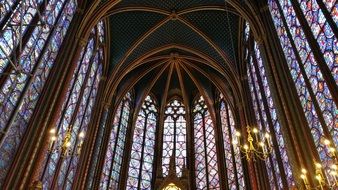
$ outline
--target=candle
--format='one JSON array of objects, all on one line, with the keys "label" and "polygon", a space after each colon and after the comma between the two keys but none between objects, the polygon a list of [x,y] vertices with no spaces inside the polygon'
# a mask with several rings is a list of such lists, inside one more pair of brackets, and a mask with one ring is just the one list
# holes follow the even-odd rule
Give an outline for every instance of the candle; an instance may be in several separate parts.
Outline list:
[{"label": "candle", "polygon": [[330,175],[332,176],[334,183],[337,183],[338,181],[337,182],[337,177],[338,173],[337,175],[337,169],[338,169],[337,165],[333,164],[331,167],[331,170]]},{"label": "candle", "polygon": [[316,178],[318,181],[320,188],[321,189],[323,189],[322,181],[322,177],[319,173],[318,175],[317,173]]},{"label": "candle", "polygon": [[270,135],[271,134],[267,133],[266,132],[265,137],[267,141],[269,149],[271,146],[270,142],[271,138],[270,140]]},{"label": "candle", "polygon": [[259,144],[262,149],[264,156],[266,155],[266,150],[264,142],[260,141],[262,142],[259,142]]},{"label": "candle", "polygon": [[56,141],[57,137],[53,135],[53,136],[50,137],[50,140],[49,151],[53,150],[52,149],[53,143]]},{"label": "candle", "polygon": [[301,174],[300,176],[303,181],[305,187],[307,188],[308,182],[307,184],[307,179],[305,174]]},{"label": "candle", "polygon": [[258,129],[257,128],[253,128],[253,132],[255,136],[255,140],[258,141],[259,140],[258,137]]}]

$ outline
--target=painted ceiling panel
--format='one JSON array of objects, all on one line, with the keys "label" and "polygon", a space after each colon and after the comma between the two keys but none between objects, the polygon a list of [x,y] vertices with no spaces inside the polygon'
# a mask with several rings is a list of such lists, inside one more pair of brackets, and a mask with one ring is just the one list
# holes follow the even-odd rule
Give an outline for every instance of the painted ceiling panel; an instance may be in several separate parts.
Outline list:
[{"label": "painted ceiling panel", "polygon": [[198,13],[194,12],[186,14],[183,17],[195,26],[205,34],[230,57],[231,57],[232,61],[235,59],[235,52],[237,52],[237,48],[238,42],[237,43],[238,35],[237,37],[238,32],[238,28],[239,20],[238,16],[233,14],[229,12],[221,11],[199,11]]},{"label": "painted ceiling panel", "polygon": [[143,1],[137,0],[122,0],[122,2],[118,4],[118,7],[133,6],[143,6],[157,8],[170,11],[171,13],[171,10],[176,10],[177,12],[182,10],[198,6],[213,5],[220,5],[224,6],[226,1],[222,0],[211,0],[213,1],[207,0],[141,0]]},{"label": "painted ceiling panel", "polygon": [[126,12],[115,14],[110,17],[110,22],[111,42],[110,47],[111,45],[111,63],[114,65],[119,61],[125,53],[132,45],[135,42],[143,35],[153,26],[166,17],[160,14],[148,12],[138,11],[134,11],[132,12]]},{"label": "painted ceiling panel", "polygon": [[140,44],[128,58],[124,64],[127,65],[138,59],[139,57],[152,50],[156,48],[164,46],[170,44],[176,44],[189,47],[196,50],[208,55],[218,62],[225,64],[225,63],[221,56],[200,36],[196,33],[190,28],[184,24],[177,20],[170,20],[156,31],[149,36],[142,44]]}]

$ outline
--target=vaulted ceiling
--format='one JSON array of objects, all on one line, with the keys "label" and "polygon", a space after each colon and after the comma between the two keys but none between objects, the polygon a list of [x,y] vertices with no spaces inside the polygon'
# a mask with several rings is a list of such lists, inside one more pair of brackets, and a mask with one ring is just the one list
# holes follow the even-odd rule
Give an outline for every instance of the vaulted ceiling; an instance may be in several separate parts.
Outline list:
[{"label": "vaulted ceiling", "polygon": [[[234,10],[223,0],[167,0],[163,1],[155,0],[123,0],[109,11],[110,49],[110,69],[118,82],[117,86],[121,95],[131,87],[142,88],[146,85],[153,83],[150,88],[153,93],[160,95],[176,89],[182,90],[184,85],[187,92],[201,91],[212,86],[223,85],[224,89],[235,85],[236,66],[238,54],[241,19]],[[219,84],[221,80],[225,84]]]}]

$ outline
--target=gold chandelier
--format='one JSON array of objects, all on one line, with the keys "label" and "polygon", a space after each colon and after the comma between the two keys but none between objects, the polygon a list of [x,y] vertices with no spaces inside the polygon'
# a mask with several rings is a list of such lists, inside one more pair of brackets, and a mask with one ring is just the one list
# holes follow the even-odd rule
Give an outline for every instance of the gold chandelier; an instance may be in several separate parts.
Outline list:
[{"label": "gold chandelier", "polygon": [[50,135],[49,140],[49,145],[48,152],[52,154],[55,153],[61,152],[62,157],[77,156],[80,154],[82,147],[85,134],[83,131],[80,132],[77,139],[78,143],[76,144],[78,144],[75,151],[75,153],[74,155],[71,151],[71,147],[72,143],[76,143],[76,141],[74,142],[71,141],[72,133],[72,128],[73,127],[69,126],[64,137],[61,141],[63,143],[58,144],[56,139],[60,138],[57,136],[57,130],[54,128],[53,128],[49,131]]},{"label": "gold chandelier", "polygon": [[254,160],[258,158],[262,160],[266,160],[269,156],[273,150],[271,138],[271,135],[267,132],[261,132],[255,127],[251,129],[251,127],[247,125],[247,138],[243,143],[241,140],[241,136],[242,136],[240,132],[236,130],[235,133],[233,141],[233,146],[238,147],[241,152],[244,153],[245,157],[248,161],[252,159]]},{"label": "gold chandelier", "polygon": [[304,183],[305,189],[310,190],[314,189],[318,189],[322,190],[327,188],[331,189],[335,189],[338,188],[338,164],[337,153],[336,148],[332,145],[331,141],[326,138],[322,138],[322,144],[326,147],[323,147],[327,150],[328,154],[328,157],[331,162],[330,164],[325,164],[324,166],[320,163],[314,160],[315,172],[315,176],[313,177],[317,180],[318,184],[318,185],[314,187],[311,187],[308,181],[308,173],[306,169],[304,168],[301,169],[301,173],[300,177]]}]

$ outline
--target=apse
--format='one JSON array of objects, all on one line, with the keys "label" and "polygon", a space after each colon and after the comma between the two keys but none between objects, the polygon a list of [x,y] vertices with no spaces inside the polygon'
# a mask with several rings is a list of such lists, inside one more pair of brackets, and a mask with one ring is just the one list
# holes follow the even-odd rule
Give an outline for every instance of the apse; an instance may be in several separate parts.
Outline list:
[{"label": "apse", "polygon": [[216,0],[212,1],[202,0],[93,0],[3,0],[0,4],[0,189],[53,189],[152,190],[193,190],[292,189],[337,189],[338,185],[338,84],[338,2],[331,0]]}]

